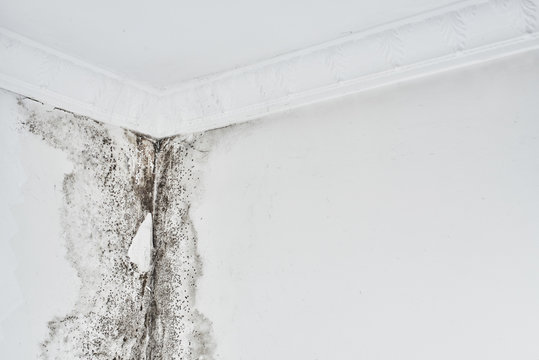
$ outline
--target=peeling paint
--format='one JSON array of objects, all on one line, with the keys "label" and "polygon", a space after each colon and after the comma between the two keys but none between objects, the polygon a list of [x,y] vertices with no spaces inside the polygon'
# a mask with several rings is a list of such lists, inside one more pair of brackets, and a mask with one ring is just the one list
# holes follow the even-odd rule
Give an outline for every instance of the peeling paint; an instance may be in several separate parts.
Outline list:
[{"label": "peeling paint", "polygon": [[134,237],[128,250],[128,255],[131,262],[136,266],[138,271],[144,273],[148,272],[150,269],[152,259],[153,243],[153,230],[152,217],[151,213],[148,213],[143,221],[140,225],[135,236]]},{"label": "peeling paint", "polygon": [[202,266],[197,250],[197,236],[189,216],[189,208],[199,180],[198,164],[202,162],[207,150],[198,150],[206,145],[203,134],[186,138],[178,137],[156,140],[122,129],[105,125],[58,109],[46,110],[42,104],[29,99],[19,99],[23,128],[40,137],[48,144],[65,152],[73,163],[73,171],[65,176],[63,185],[64,205],[61,210],[68,260],[76,270],[81,282],[79,298],[73,310],[68,315],[50,320],[50,336],[42,342],[41,359],[212,359],[214,345],[211,339],[211,322],[195,309],[196,281],[201,274]]}]

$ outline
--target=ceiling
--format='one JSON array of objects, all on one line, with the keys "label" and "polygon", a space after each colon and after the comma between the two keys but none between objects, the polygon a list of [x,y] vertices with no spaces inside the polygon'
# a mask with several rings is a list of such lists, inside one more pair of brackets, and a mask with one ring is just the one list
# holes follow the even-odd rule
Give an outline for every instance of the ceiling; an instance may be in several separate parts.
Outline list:
[{"label": "ceiling", "polygon": [[254,63],[285,53],[341,37],[347,34],[444,6],[456,2],[447,0],[381,0],[375,1],[359,0],[274,0],[270,1],[234,0],[223,1],[211,0],[185,1],[158,0],[150,1],[106,0],[82,1],[58,0],[39,1],[30,0],[0,0],[0,26],[64,53],[134,81],[160,89],[166,89],[185,81],[210,75]]}]

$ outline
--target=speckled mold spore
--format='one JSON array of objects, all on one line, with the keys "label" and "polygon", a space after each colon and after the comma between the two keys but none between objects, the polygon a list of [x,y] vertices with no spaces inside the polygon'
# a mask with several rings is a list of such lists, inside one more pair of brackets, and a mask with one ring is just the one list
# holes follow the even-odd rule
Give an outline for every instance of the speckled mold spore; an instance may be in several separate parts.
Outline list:
[{"label": "speckled mold spore", "polygon": [[152,316],[151,332],[152,336],[148,350],[149,358],[168,359],[210,359],[213,348],[210,335],[211,326],[208,320],[194,308],[196,282],[202,269],[197,249],[197,235],[189,216],[190,205],[198,182],[197,165],[203,161],[206,151],[198,148],[206,146],[202,135],[186,138],[175,137],[160,141],[159,155],[156,161],[156,199],[154,216],[155,220],[155,245],[154,267],[152,279],[154,295],[151,308]]},{"label": "speckled mold spore", "polygon": [[[64,197],[62,216],[68,259],[76,270],[81,283],[80,294],[74,309],[67,315],[50,321],[48,338],[43,341],[40,359],[180,359],[191,360],[212,358],[211,325],[194,307],[196,282],[201,273],[201,265],[196,246],[196,233],[189,218],[190,203],[198,181],[197,165],[204,156],[204,151],[197,150],[197,144],[203,144],[202,135],[185,138],[177,137],[158,141],[126,130],[110,126],[60,110],[47,110],[38,102],[28,99],[20,99],[22,125],[30,132],[40,137],[50,145],[65,152],[73,164],[73,171],[65,176],[63,185]],[[145,272],[130,261],[128,250],[138,228],[148,213],[153,214],[153,246],[150,270]]]}]

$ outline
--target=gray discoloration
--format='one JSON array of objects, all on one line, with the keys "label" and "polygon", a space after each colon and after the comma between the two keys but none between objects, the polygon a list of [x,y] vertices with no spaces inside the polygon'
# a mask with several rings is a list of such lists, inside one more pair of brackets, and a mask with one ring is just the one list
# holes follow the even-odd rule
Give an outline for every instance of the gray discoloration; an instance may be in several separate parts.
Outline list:
[{"label": "gray discoloration", "polygon": [[201,273],[202,268],[196,245],[197,239],[196,232],[189,217],[189,209],[198,181],[198,167],[206,152],[197,148],[205,146],[203,137],[199,135],[188,139],[178,137],[162,140],[156,164],[156,199],[154,217],[155,221],[154,236],[155,245],[154,269],[152,275],[152,286],[154,294],[151,310],[153,315],[151,326],[151,345],[148,349],[148,358],[169,359],[210,359],[213,347],[209,334],[211,327],[207,319],[194,308],[196,282]]},{"label": "gray discoloration", "polygon": [[[80,296],[74,308],[66,317],[53,319],[49,324],[50,332],[42,345],[41,359],[212,359],[211,323],[194,308],[196,283],[202,268],[196,246],[196,232],[189,218],[189,207],[198,182],[198,165],[206,153],[196,148],[206,146],[203,135],[186,138],[177,137],[157,141],[129,131],[109,126],[59,110],[46,111],[40,103],[26,99],[20,101],[24,127],[52,146],[65,152],[73,164],[73,171],[64,177],[64,203],[62,215],[68,259],[76,270],[81,282]],[[139,226],[149,212],[153,214],[153,244],[152,263],[149,272],[144,272],[131,262],[127,252]]]}]

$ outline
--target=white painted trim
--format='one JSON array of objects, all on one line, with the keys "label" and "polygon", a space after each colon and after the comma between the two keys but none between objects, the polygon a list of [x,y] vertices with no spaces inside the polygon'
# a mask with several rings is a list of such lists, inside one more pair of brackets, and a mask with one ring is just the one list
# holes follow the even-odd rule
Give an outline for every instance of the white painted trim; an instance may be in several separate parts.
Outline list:
[{"label": "white painted trim", "polygon": [[0,86],[77,113],[159,137],[210,129],[241,122],[296,107],[450,69],[533,49],[539,48],[539,0],[493,0],[489,1],[461,1],[447,7],[381,26],[235,70],[180,84],[174,88],[160,91],[122,78],[5,31],[0,31]]},{"label": "white painted trim", "polygon": [[94,119],[146,133],[153,134],[160,131],[149,119],[153,119],[161,97],[157,92],[150,88],[135,83],[104,70],[49,48],[4,29],[0,29],[0,87],[38,100],[53,106],[65,109]]}]

